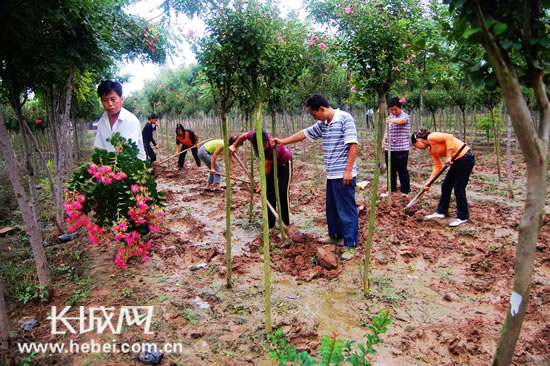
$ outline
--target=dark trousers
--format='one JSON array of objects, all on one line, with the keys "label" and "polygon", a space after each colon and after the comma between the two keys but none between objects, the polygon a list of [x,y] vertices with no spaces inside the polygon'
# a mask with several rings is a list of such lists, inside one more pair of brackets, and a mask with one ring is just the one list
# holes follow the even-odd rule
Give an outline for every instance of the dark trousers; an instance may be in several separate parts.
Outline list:
[{"label": "dark trousers", "polygon": [[[285,225],[290,225],[289,200],[288,196],[289,190],[289,185],[291,181],[292,171],[292,160],[282,165],[278,165],[277,169],[279,193],[281,203],[281,207],[280,211],[282,220]],[[274,209],[277,209],[274,179],[274,169],[273,166],[269,174],[266,178],[267,199]],[[275,226],[276,218],[268,208],[268,216],[269,228],[273,228]]]},{"label": "dark trousers", "polygon": [[[401,186],[401,192],[406,194],[411,191],[410,186],[410,179],[407,167],[409,151],[391,151],[391,170],[390,174],[391,184],[391,188],[393,192],[397,191],[397,174],[399,175],[399,179]],[[388,151],[385,151],[385,160],[387,166],[388,158]]]},{"label": "dark trousers", "polygon": [[344,245],[350,247],[356,247],[358,240],[358,220],[357,207],[355,199],[355,194],[356,178],[353,178],[352,182],[346,186],[343,185],[343,179],[327,179],[326,190],[326,212],[329,236],[334,239],[344,238]]},{"label": "dark trousers", "polygon": [[[198,156],[198,149],[196,148],[192,148],[191,151],[193,155],[195,161],[197,165],[197,167],[200,167],[201,166],[201,162]],[[181,168],[184,166],[185,158],[187,152],[183,152],[185,153],[180,154],[178,160],[178,167]],[[182,148],[185,149],[187,148]]]},{"label": "dark trousers", "polygon": [[466,187],[468,183],[470,175],[475,164],[475,158],[471,151],[468,151],[464,156],[459,159],[454,161],[449,170],[441,186],[441,197],[436,212],[448,216],[448,212],[451,193],[454,188],[455,198],[456,196],[457,217],[462,220],[469,219],[469,213],[466,195]]},{"label": "dark trousers", "polygon": [[157,160],[156,155],[153,148],[149,145],[151,144],[145,144],[144,147],[148,160],[152,163]]}]

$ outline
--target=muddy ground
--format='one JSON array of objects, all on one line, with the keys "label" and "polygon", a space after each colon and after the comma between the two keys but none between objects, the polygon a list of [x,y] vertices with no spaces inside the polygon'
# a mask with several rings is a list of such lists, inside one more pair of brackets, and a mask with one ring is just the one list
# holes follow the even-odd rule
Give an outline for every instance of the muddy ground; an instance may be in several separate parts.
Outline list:
[{"label": "muddy ground", "polygon": [[[360,246],[356,258],[347,262],[340,260],[341,247],[319,244],[317,240],[327,233],[324,206],[325,186],[322,165],[315,167],[302,144],[294,148],[294,171],[291,189],[291,220],[304,234],[303,242],[286,244],[276,230],[271,233],[272,305],[273,328],[283,327],[287,339],[300,350],[307,350],[316,356],[320,337],[336,332],[340,337],[365,343],[369,318],[387,308],[393,321],[371,360],[377,365],[485,365],[490,364],[508,307],[513,285],[515,245],[525,194],[523,190],[525,167],[519,155],[515,156],[513,167],[515,199],[506,198],[506,183],[497,181],[494,158],[489,151],[476,151],[477,162],[468,187],[471,222],[456,228],[446,226],[453,218],[427,222],[422,218],[435,210],[440,191],[437,184],[423,197],[409,215],[402,212],[409,200],[395,196],[390,207],[386,199],[378,199],[376,214],[369,295],[365,297],[362,290],[364,243],[367,236],[371,183],[363,190],[357,189],[360,224]],[[151,260],[144,263],[134,259],[128,269],[118,268],[113,261],[117,244],[111,241],[102,248],[92,247],[85,238],[74,244],[83,250],[79,259],[80,279],[88,279],[89,296],[75,305],[87,306],[154,305],[153,335],[144,335],[140,327],[130,327],[121,335],[87,333],[75,336],[78,342],[157,342],[178,342],[184,345],[184,353],[166,355],[161,365],[272,365],[265,350],[264,277],[261,224],[259,203],[255,202],[252,221],[248,219],[249,190],[246,183],[237,183],[232,190],[232,243],[233,287],[226,289],[225,193],[204,192],[205,168],[197,168],[188,156],[185,170],[175,171],[170,167],[156,167],[155,172],[160,189],[167,195],[166,232],[154,234]],[[515,354],[514,365],[542,365],[550,363],[550,229],[547,223],[542,230],[538,246],[530,303]],[[52,335],[47,317],[52,304],[9,304],[13,328],[30,317],[36,317],[40,325],[29,332],[17,331],[16,342],[67,342],[68,337]],[[135,354],[91,354],[37,355],[31,363],[43,365],[138,365]],[[359,157],[359,180],[372,181],[373,156],[363,147]],[[57,289],[53,305],[62,306],[79,289],[73,281]],[[409,157],[413,194],[422,186],[416,182],[416,152]],[[429,175],[431,159],[424,156],[423,181]],[[61,252],[69,244],[55,244]]]}]

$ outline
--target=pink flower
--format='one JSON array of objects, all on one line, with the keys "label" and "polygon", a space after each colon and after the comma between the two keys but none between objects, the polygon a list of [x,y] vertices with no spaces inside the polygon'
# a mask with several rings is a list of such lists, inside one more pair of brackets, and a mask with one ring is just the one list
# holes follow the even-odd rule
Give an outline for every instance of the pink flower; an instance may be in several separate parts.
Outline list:
[{"label": "pink flower", "polygon": [[411,62],[410,58],[409,60],[408,58],[407,60],[403,62],[406,64],[410,64]]},{"label": "pink flower", "polygon": [[278,43],[281,44],[284,42],[283,38],[279,36],[278,39]]},{"label": "pink flower", "polygon": [[326,44],[321,42],[319,45],[319,46],[321,49],[325,49],[326,48]]},{"label": "pink flower", "polygon": [[35,123],[38,124],[42,123],[42,120],[36,120]]},{"label": "pink flower", "polygon": [[349,5],[345,7],[345,12],[346,14],[350,14],[351,12],[351,5]]},{"label": "pink flower", "polygon": [[416,58],[416,55],[415,54],[411,54],[411,58]]},{"label": "pink flower", "polygon": [[403,83],[404,84],[408,84],[408,80],[404,80]]},{"label": "pink flower", "polygon": [[317,35],[312,35],[309,41],[308,42],[308,46],[314,45],[319,39]]},{"label": "pink flower", "polygon": [[351,88],[351,91],[356,92],[356,89],[353,85]]},{"label": "pink flower", "polygon": [[402,47],[405,48],[408,46],[406,44],[402,44]]},{"label": "pink flower", "polygon": [[394,66],[393,68],[392,66],[392,71],[397,71],[400,69],[396,66]]},{"label": "pink flower", "polygon": [[400,103],[405,103],[406,102],[406,98],[402,98],[400,99],[399,100]]}]

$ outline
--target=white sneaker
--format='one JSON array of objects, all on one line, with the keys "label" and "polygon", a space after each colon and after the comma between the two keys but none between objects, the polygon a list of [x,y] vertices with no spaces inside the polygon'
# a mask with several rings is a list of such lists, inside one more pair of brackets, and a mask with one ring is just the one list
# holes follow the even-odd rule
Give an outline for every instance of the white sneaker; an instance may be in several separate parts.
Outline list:
[{"label": "white sneaker", "polygon": [[385,193],[380,194],[380,197],[384,198],[389,196],[389,192],[385,192]]},{"label": "white sneaker", "polygon": [[446,217],[446,216],[442,214],[438,213],[433,213],[433,214],[425,216],[424,220],[441,219]]},{"label": "white sneaker", "polygon": [[463,224],[468,222],[468,219],[460,220],[462,219],[457,219],[453,221],[448,225],[451,227],[456,227]]}]

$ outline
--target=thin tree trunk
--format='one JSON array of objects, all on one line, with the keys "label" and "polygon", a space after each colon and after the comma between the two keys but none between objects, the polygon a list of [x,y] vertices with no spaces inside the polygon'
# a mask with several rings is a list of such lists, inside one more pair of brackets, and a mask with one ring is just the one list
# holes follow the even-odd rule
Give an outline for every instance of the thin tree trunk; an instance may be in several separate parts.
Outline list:
[{"label": "thin tree trunk", "polygon": [[474,1],[472,5],[476,13],[476,17],[481,27],[483,36],[482,43],[494,67],[496,76],[499,82],[527,167],[527,180],[525,208],[523,217],[520,221],[514,271],[514,282],[510,304],[494,356],[493,365],[503,366],[511,364],[529,301],[538,237],[546,216],[545,205],[545,200],[547,196],[547,166],[550,125],[550,105],[543,76],[532,64],[537,61],[526,57],[529,82],[534,91],[539,112],[540,120],[539,126],[535,129],[532,117],[522,93],[518,76],[515,69],[510,67],[495,40],[490,34],[478,1]]},{"label": "thin tree trunk", "polygon": [[[421,78],[420,102],[419,109],[419,123],[420,129],[424,128],[423,127],[423,122],[424,108],[423,103],[424,85],[426,69],[426,57],[424,52],[423,57],[423,68]],[[423,150],[418,149],[417,162],[417,182],[421,184],[421,176],[422,164]]]},{"label": "thin tree trunk", "polygon": [[62,212],[63,207],[61,202],[56,201],[56,187],[54,183],[46,160],[41,150],[37,140],[32,132],[25,122],[24,126],[35,148],[36,153],[39,155],[40,161],[47,177],[49,182],[51,191],[54,198],[54,205],[56,209],[56,214],[54,222],[56,227],[60,232],[63,231],[63,217],[57,211]]},{"label": "thin tree trunk", "polygon": [[495,121],[494,112],[492,108],[490,110],[491,118],[493,126],[494,140],[494,145],[495,143],[494,149],[496,157],[497,171],[499,181],[501,181],[500,161],[499,144],[499,132],[500,128],[498,127],[498,123]]},{"label": "thin tree trunk", "polygon": [[17,164],[13,149],[9,139],[3,115],[0,111],[0,143],[9,177],[11,183],[18,203],[27,232],[30,238],[30,242],[34,257],[37,270],[39,285],[47,287],[51,296],[53,289],[50,288],[50,273],[45,252],[42,243],[42,239],[38,224],[36,220],[24,188]]},{"label": "thin tree trunk", "polygon": [[[249,223],[253,222],[252,221],[253,215],[254,201],[254,197],[255,191],[254,182],[251,182],[250,187],[249,210]],[[251,145],[250,150],[250,176],[254,181],[254,164],[255,154],[254,150]],[[247,117],[249,121],[250,130],[254,130],[254,123],[252,113],[252,111],[247,111]]]},{"label": "thin tree trunk", "polygon": [[385,120],[386,94],[379,94],[379,110],[377,128],[377,144],[375,162],[375,169],[373,181],[373,188],[371,193],[369,223],[366,245],[364,262],[363,285],[364,295],[368,297],[369,291],[369,278],[371,261],[370,260],[371,250],[374,231],[374,226],[376,210],[376,204],[378,193],[378,186],[379,182],[381,157],[382,153],[380,147],[382,142]]},{"label": "thin tree trunk", "polygon": [[3,358],[5,361],[6,366],[16,366],[13,350],[11,348],[11,344],[6,304],[4,296],[4,286],[0,277],[0,333],[2,344],[2,350]]},{"label": "thin tree trunk", "polygon": [[[279,227],[281,234],[282,240],[286,240],[286,235],[282,219],[281,202],[280,197],[278,177],[278,165],[277,158],[276,147],[274,147],[273,156],[273,165],[274,185],[276,200],[278,216],[278,221]],[[272,135],[277,137],[276,120],[276,109],[274,106],[272,109]]]},{"label": "thin tree trunk", "polygon": [[23,116],[21,105],[17,104],[17,114],[22,140],[24,158],[27,174],[27,180],[29,188],[30,200],[31,208],[34,219],[36,222],[40,237],[40,243],[42,243],[42,234],[40,218],[40,208],[38,195],[35,171],[34,165],[32,159],[31,151],[28,140],[28,135],[25,126],[26,122]]},{"label": "thin tree trunk", "polygon": [[511,163],[511,157],[512,151],[511,147],[512,143],[512,122],[510,117],[508,114],[507,123],[507,152],[506,169],[507,179],[508,197],[513,199],[514,197],[512,186]]},{"label": "thin tree trunk", "polygon": [[230,159],[228,145],[229,147],[229,138],[226,111],[226,106],[221,106],[221,119],[224,141],[225,170],[226,180],[226,265],[227,269],[226,274],[226,288],[232,288],[232,257],[231,234],[231,180]]},{"label": "thin tree trunk", "polygon": [[471,140],[470,147],[473,148],[474,144],[477,140],[477,120],[476,116],[477,108],[474,104],[472,118],[473,135],[473,139]]},{"label": "thin tree trunk", "polygon": [[270,255],[269,228],[267,206],[267,193],[265,169],[265,155],[263,147],[262,128],[262,120],[263,102],[258,102],[255,107],[256,121],[256,136],[259,155],[260,159],[259,168],[260,173],[261,193],[262,218],[263,228],[264,258],[264,286],[265,284],[264,294],[266,330],[267,335],[272,333],[271,310],[271,280]]},{"label": "thin tree trunk", "polygon": [[[72,151],[67,147],[68,139],[68,135],[70,131],[69,120],[71,106],[72,92],[74,73],[74,67],[71,67],[67,78],[65,99],[64,106],[64,110],[62,115],[60,115],[59,134],[59,144],[58,148],[55,152],[57,156],[56,175],[56,202],[63,202],[64,190],[63,188],[67,169],[66,168],[66,154]],[[63,211],[61,211],[61,215],[63,215]]]},{"label": "thin tree trunk", "polygon": [[461,109],[462,118],[463,122],[463,140],[466,144],[467,140],[467,127],[466,118],[465,109]]},{"label": "thin tree trunk", "polygon": [[73,158],[74,156],[74,161],[76,161],[77,165],[80,160],[80,151],[79,136],[79,132],[77,126],[79,126],[79,125],[74,118],[73,120],[75,121],[74,124],[74,136],[73,134],[74,140],[74,153]]}]

